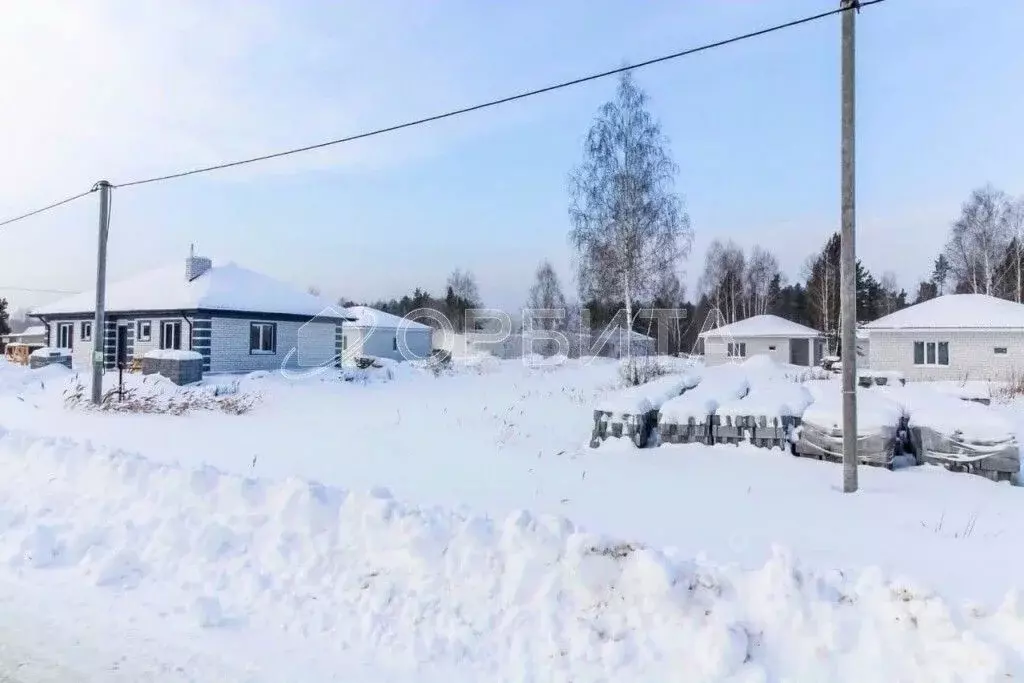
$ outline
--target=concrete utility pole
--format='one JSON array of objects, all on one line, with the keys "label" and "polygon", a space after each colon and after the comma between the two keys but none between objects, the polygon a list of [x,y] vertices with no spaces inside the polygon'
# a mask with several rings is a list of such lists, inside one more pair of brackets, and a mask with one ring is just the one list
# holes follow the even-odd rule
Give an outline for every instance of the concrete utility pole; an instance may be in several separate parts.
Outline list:
[{"label": "concrete utility pole", "polygon": [[106,336],[105,331],[105,293],[107,246],[110,212],[110,196],[111,184],[104,180],[97,183],[100,197],[99,233],[98,244],[95,316],[93,326],[92,385],[91,398],[93,403],[98,405],[102,399],[102,378],[104,370]]},{"label": "concrete utility pole", "polygon": [[841,16],[842,25],[841,52],[841,88],[842,92],[841,123],[841,321],[843,415],[843,489],[847,494],[858,490],[858,475],[856,387],[856,265],[855,244],[855,18],[859,8],[859,0],[841,0],[841,8],[848,8]]}]

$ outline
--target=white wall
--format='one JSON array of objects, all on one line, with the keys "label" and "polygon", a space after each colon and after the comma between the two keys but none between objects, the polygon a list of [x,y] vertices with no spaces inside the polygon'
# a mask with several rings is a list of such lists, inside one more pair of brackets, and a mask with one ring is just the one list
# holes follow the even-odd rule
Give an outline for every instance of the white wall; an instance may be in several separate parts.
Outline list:
[{"label": "white wall", "polygon": [[[962,330],[917,332],[872,330],[870,337],[869,354],[870,362],[866,367],[875,370],[897,370],[903,372],[906,378],[912,380],[1001,380],[1016,372],[1024,371],[1024,331],[966,331]],[[930,342],[949,341],[949,366],[914,366],[913,346],[915,341]],[[994,347],[1006,347],[1008,353],[1004,355],[995,355]]]},{"label": "white wall", "polygon": [[67,320],[65,321],[54,321],[47,323],[49,330],[50,347],[57,348],[59,343],[58,328],[59,324],[70,323],[73,327],[72,360],[72,368],[76,370],[88,370],[91,366],[91,357],[94,341],[83,341],[81,333],[81,320]]},{"label": "white wall", "polygon": [[[189,338],[190,328],[189,323],[180,317],[166,317],[162,318],[145,318],[131,319],[126,321],[134,331],[133,358],[142,358],[147,352],[160,349],[161,323],[165,321],[177,321],[181,323],[181,346],[183,350],[189,350]],[[137,335],[139,320],[150,321],[151,325],[151,334],[149,341],[141,341]]]},{"label": "white wall", "polygon": [[259,322],[258,319],[212,317],[211,322],[211,363],[210,372],[250,372],[258,370],[276,370],[285,367],[314,367],[333,358],[335,351],[335,323],[321,322],[274,321],[277,326],[276,352],[271,354],[250,354],[250,322]]},{"label": "white wall", "polygon": [[[790,341],[788,337],[771,338],[765,337],[749,338],[737,337],[729,339],[723,338],[706,337],[704,341],[705,349],[705,364],[714,365],[742,359],[730,359],[727,355],[727,343],[746,343],[746,358],[756,355],[767,355],[779,363],[788,364],[790,360]],[[813,348],[810,348],[808,358],[813,364]],[[802,339],[796,342],[806,344],[808,340]]]},{"label": "white wall", "polygon": [[[346,357],[351,358],[358,356],[369,356],[399,360],[404,360],[401,351],[394,348],[395,337],[399,332],[394,328],[380,327],[371,329],[343,326],[344,335],[346,339]],[[409,329],[404,332],[407,346],[410,352],[417,358],[425,358],[430,355],[433,344],[433,329]]]}]

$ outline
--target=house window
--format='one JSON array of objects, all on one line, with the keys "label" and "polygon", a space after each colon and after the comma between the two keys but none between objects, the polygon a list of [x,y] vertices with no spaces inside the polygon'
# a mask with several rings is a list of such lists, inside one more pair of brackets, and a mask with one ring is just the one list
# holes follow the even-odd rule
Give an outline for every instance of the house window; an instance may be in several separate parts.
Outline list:
[{"label": "house window", "polygon": [[57,347],[63,349],[73,349],[73,323],[61,323],[57,325]]},{"label": "house window", "polygon": [[746,356],[746,347],[745,343],[727,343],[727,357],[736,357],[741,358]]},{"label": "house window", "polygon": [[92,321],[83,321],[81,324],[81,339],[83,342],[92,340]]},{"label": "house window", "polygon": [[776,350],[776,346],[772,345],[771,344],[768,348],[769,351],[774,351]]},{"label": "house window", "polygon": [[276,353],[276,323],[250,323],[250,354],[272,354]]},{"label": "house window", "polygon": [[181,350],[181,321],[163,321],[161,324],[161,328],[160,349]]},{"label": "house window", "polygon": [[138,341],[151,341],[151,331],[152,323],[148,320],[141,320],[137,322],[137,327],[136,336]]},{"label": "house window", "polygon": [[949,342],[914,342],[913,352],[915,365],[949,365]]},{"label": "house window", "polygon": [[393,350],[397,350],[398,349],[397,336],[393,337]]},{"label": "house window", "polygon": [[994,354],[999,355],[1005,355],[1009,352],[1008,351],[1007,347],[995,347],[994,350]]}]

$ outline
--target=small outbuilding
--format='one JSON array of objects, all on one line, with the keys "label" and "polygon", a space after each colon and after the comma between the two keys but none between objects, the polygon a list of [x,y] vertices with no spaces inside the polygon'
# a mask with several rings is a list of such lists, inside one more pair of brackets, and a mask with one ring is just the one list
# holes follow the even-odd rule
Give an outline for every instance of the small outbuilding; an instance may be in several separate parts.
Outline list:
[{"label": "small outbuilding", "polygon": [[346,309],[353,321],[345,325],[343,333],[344,338],[343,351],[346,358],[365,356],[398,360],[414,360],[427,358],[431,353],[433,345],[433,329],[427,325],[376,309],[365,306],[354,306]]},{"label": "small outbuilding", "polygon": [[0,338],[5,356],[8,361],[24,365],[28,364],[32,352],[46,346],[46,328],[42,325],[29,327],[21,332],[7,334]]},{"label": "small outbuilding", "polygon": [[820,332],[811,328],[774,315],[759,315],[703,332],[699,336],[703,343],[706,364],[713,365],[739,360],[756,355],[768,355],[778,362],[802,366],[819,365],[824,354],[824,341]]},{"label": "small outbuilding", "polygon": [[1024,305],[1015,302],[981,294],[953,294],[942,296],[911,306],[864,325],[870,336],[868,367],[872,370],[899,371],[909,380],[1006,380],[1024,369]]}]

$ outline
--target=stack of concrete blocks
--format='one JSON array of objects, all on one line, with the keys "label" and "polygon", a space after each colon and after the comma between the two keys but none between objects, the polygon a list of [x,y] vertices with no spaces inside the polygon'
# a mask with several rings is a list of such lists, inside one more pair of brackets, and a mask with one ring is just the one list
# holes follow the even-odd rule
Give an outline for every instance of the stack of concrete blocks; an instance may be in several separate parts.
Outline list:
[{"label": "stack of concrete blocks", "polygon": [[697,419],[691,417],[684,423],[661,421],[658,426],[661,443],[698,443],[707,444],[711,441],[712,415]]},{"label": "stack of concrete blocks", "polygon": [[608,411],[594,410],[594,426],[590,443],[591,447],[597,447],[601,442],[610,437],[619,438],[624,436],[630,438],[636,446],[641,448],[645,447],[657,423],[658,411],[654,410],[641,414],[615,414]]},{"label": "stack of concrete blocks", "polygon": [[179,386],[199,382],[203,376],[203,360],[201,354],[194,352],[179,352],[171,354],[155,351],[145,355],[142,360],[142,371],[143,375],[159,374]]},{"label": "stack of concrete blocks", "polygon": [[755,422],[755,416],[711,415],[711,435],[713,443],[734,444],[753,438]]}]

